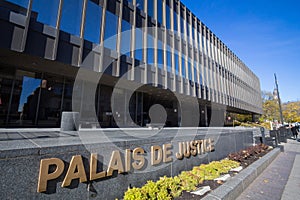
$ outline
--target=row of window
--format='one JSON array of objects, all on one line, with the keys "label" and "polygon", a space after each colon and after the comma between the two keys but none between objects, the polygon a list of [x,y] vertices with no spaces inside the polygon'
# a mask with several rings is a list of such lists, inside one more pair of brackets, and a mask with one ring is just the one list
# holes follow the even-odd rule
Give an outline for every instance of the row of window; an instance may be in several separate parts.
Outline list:
[{"label": "row of window", "polygon": [[[212,88],[216,89],[220,84],[224,71],[215,69],[215,65],[209,64],[217,60],[220,66],[224,66],[237,77],[241,74],[247,74],[249,70],[240,70],[242,65],[235,60],[230,58],[226,52],[222,52],[222,48],[219,48],[212,39],[205,37],[206,31],[199,27],[195,29],[194,24],[190,25],[189,18],[182,8],[178,13],[178,5],[174,2],[166,0],[165,8],[166,17],[164,22],[163,15],[163,0],[152,1],[147,0],[147,14],[152,18],[156,18],[159,26],[163,24],[170,30],[173,23],[173,30],[180,33],[181,37],[180,41],[174,38],[173,42],[168,38],[166,42],[161,35],[155,33],[155,29],[150,29],[145,33],[143,28],[146,20],[136,13],[135,48],[131,47],[133,43],[132,32],[133,13],[128,6],[122,6],[122,11],[120,52],[132,58],[133,54],[130,49],[135,49],[134,54],[135,59],[151,64],[156,64],[160,68],[166,65],[168,71],[172,71],[172,66],[174,66],[175,73],[195,82],[199,82]],[[104,22],[104,47],[117,51],[117,38],[119,17],[118,17],[120,5],[119,1],[111,1],[107,0],[107,8],[105,12],[105,21],[102,20],[103,12],[103,3],[98,0],[87,0],[85,15],[84,38],[94,43],[100,44],[102,21]],[[82,13],[84,0],[64,0],[62,6],[60,23],[60,29],[73,35],[79,36],[80,32],[82,17]],[[36,14],[36,20],[42,23],[57,27],[58,15],[58,11],[60,0],[32,0],[32,12]],[[7,0],[22,7],[27,8],[30,0]],[[258,88],[253,78],[240,82],[253,88]],[[144,10],[146,6],[143,0],[135,0],[136,5],[139,9]],[[186,34],[188,41],[192,41],[196,53],[194,55],[193,50],[183,37]],[[202,55],[201,50],[210,62],[202,62],[201,57]],[[167,43],[166,57],[164,57],[163,50],[163,43]],[[229,92],[230,88],[227,84],[222,89],[225,93]],[[148,21],[147,27],[153,26],[150,19]],[[197,71],[197,62],[199,65],[200,72]],[[144,57],[143,50],[146,50],[146,58]],[[147,34],[147,41],[144,40],[144,35]],[[173,47],[175,54],[170,53]],[[177,20],[180,12],[179,22]],[[172,58],[174,58],[174,62],[172,65]],[[155,54],[157,58],[155,63]],[[237,84],[231,82],[232,85]],[[199,75],[199,80],[196,76]],[[147,48],[145,48],[147,42]]]}]

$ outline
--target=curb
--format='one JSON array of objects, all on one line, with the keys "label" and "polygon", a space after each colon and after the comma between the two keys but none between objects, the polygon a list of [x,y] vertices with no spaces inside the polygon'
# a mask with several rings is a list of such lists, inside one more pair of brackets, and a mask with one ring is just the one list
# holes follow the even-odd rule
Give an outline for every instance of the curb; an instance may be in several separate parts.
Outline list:
[{"label": "curb", "polygon": [[205,200],[230,200],[235,199],[254,181],[269,165],[279,154],[280,152],[280,148],[276,148],[264,156],[260,159],[251,164],[250,166],[241,171],[241,172],[230,179],[213,191],[203,198]]}]

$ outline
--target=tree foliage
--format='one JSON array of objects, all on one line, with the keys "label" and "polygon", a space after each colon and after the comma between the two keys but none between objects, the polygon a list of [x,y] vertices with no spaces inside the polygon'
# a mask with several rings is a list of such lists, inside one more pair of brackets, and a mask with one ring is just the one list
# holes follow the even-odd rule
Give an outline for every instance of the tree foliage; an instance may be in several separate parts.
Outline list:
[{"label": "tree foliage", "polygon": [[[272,93],[267,91],[262,91],[263,110],[263,114],[260,119],[262,121],[267,121],[265,120],[272,121],[280,121],[280,117],[278,100],[274,98]],[[288,102],[283,104],[282,107],[283,117],[285,122],[292,122],[290,123],[296,122],[300,122],[300,101],[296,101],[298,102]]]}]

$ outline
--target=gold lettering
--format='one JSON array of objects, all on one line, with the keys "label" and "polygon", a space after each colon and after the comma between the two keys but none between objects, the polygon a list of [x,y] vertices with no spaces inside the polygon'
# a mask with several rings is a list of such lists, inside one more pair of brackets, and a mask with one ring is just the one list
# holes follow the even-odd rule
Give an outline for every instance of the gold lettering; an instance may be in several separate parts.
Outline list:
[{"label": "gold lettering", "polygon": [[189,158],[191,154],[190,151],[190,147],[189,142],[183,142],[184,156],[184,157]]},{"label": "gold lettering", "polygon": [[106,172],[104,171],[97,173],[97,166],[98,158],[97,160],[98,155],[94,153],[92,153],[90,159],[90,180],[94,180],[104,178],[106,176]]},{"label": "gold lettering", "polygon": [[137,170],[141,169],[144,165],[145,163],[145,159],[143,155],[145,153],[144,149],[143,149],[139,147],[137,149],[136,147],[133,151],[133,159],[136,161],[132,163],[133,168]]},{"label": "gold lettering", "polygon": [[209,138],[209,151],[211,152],[215,150],[214,140]]},{"label": "gold lettering", "polygon": [[87,179],[83,163],[82,156],[80,155],[75,155],[77,156],[73,156],[71,160],[70,165],[67,172],[65,177],[62,183],[62,187],[65,187],[70,186],[71,182],[75,179],[79,179],[80,183],[88,181],[87,180]]},{"label": "gold lettering", "polygon": [[[151,146],[151,165],[156,165],[160,163],[162,159],[162,148],[160,146],[154,145],[156,146]],[[157,157],[156,155],[157,153]]]},{"label": "gold lettering", "polygon": [[176,158],[180,160],[183,159],[183,151],[182,142],[178,142],[179,150],[178,154],[177,152],[176,154]]},{"label": "gold lettering", "polygon": [[163,147],[163,161],[164,163],[171,162],[172,162],[173,159],[172,158],[170,155],[172,155],[172,150],[171,152],[172,144],[164,144]]},{"label": "gold lettering", "polygon": [[118,172],[119,174],[124,172],[123,164],[122,163],[121,156],[119,151],[113,151],[111,156],[107,171],[107,176],[112,176],[114,170],[118,170]]},{"label": "gold lettering", "polygon": [[[40,162],[40,170],[39,174],[38,183],[37,192],[45,192],[47,189],[47,182],[48,180],[52,180],[57,178],[63,173],[64,167],[64,163],[61,159],[55,158],[52,158],[48,159],[42,159]],[[49,168],[51,165],[55,165],[56,167],[55,171],[51,173],[49,173]]]},{"label": "gold lettering", "polygon": [[197,149],[196,145],[197,145],[195,141],[191,141],[190,144],[191,152],[190,150],[191,154],[191,155],[196,156],[197,154]]},{"label": "gold lettering", "polygon": [[202,140],[197,140],[196,143],[197,141],[197,146],[198,154],[202,154],[202,149],[203,151],[202,147],[202,143],[203,144]]},{"label": "gold lettering", "polygon": [[131,169],[131,150],[130,149],[126,149],[125,154],[125,172],[129,172]]}]

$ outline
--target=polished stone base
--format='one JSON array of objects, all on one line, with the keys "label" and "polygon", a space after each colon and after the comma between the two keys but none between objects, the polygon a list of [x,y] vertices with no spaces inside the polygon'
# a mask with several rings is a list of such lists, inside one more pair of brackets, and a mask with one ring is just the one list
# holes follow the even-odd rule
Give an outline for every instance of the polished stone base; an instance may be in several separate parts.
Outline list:
[{"label": "polished stone base", "polygon": [[[49,129],[45,129],[21,130],[17,131],[11,130],[0,130],[0,169],[1,177],[0,182],[1,188],[0,199],[42,199],[46,198],[61,199],[84,199],[95,197],[98,199],[110,199],[121,198],[128,187],[139,187],[146,183],[147,180],[157,180],[162,176],[174,176],[185,170],[190,170],[195,166],[215,160],[219,160],[225,157],[230,153],[243,149],[253,144],[253,129],[223,128],[189,128],[179,129],[172,128],[168,129],[157,130],[141,129],[126,129],[126,131],[111,129],[102,130],[98,129],[69,132]],[[125,150],[128,149],[132,150],[138,147],[144,148],[145,153],[144,155],[145,161],[144,167],[138,171],[132,168],[129,172],[120,174],[114,173],[113,176],[80,184],[78,180],[73,180],[71,186],[67,188],[60,187],[65,176],[72,157],[76,155],[82,155],[88,179],[89,179],[89,163],[91,153],[98,153],[98,171],[106,170],[110,160],[112,151],[119,151],[121,154],[122,163],[125,163]],[[65,169],[61,176],[54,180],[49,181],[46,193],[38,193],[37,189],[40,161],[47,158],[58,158],[64,161],[65,165]],[[179,152],[178,143],[188,141],[208,139],[214,140],[215,151],[209,153],[201,154],[180,160],[176,159],[176,153]],[[151,146],[158,145],[162,147],[163,144],[172,144],[171,155],[173,162],[151,165]]]}]

